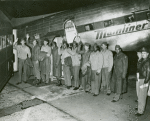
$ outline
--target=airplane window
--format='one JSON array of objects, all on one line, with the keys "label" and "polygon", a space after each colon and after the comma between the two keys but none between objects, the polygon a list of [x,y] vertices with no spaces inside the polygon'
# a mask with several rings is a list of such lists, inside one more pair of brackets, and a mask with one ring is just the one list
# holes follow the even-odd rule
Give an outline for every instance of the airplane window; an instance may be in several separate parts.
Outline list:
[{"label": "airplane window", "polygon": [[111,20],[106,20],[108,21],[104,21],[104,27],[112,26],[113,25],[113,21]]},{"label": "airplane window", "polygon": [[147,19],[150,19],[150,12],[148,12],[147,15]]},{"label": "airplane window", "polygon": [[87,24],[89,25],[85,25],[85,30],[88,31],[89,31],[94,29],[93,24]]},{"label": "airplane window", "polygon": [[125,16],[125,23],[127,23],[134,22],[135,18],[134,15],[128,15],[130,16]]}]

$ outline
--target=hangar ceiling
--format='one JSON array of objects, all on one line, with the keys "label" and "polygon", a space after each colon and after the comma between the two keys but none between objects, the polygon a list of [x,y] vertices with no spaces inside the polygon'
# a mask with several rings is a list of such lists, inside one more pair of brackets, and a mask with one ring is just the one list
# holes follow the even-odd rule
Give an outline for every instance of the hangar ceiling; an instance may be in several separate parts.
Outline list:
[{"label": "hangar ceiling", "polygon": [[[71,9],[77,8],[90,5],[91,4],[93,4],[97,2],[103,1],[104,0],[42,0],[32,1],[22,0],[12,1],[2,0],[6,2],[0,2],[0,8],[3,12],[9,19],[16,18],[28,17],[41,15],[46,14],[58,12]],[[109,1],[110,0],[106,0],[104,1]]]}]

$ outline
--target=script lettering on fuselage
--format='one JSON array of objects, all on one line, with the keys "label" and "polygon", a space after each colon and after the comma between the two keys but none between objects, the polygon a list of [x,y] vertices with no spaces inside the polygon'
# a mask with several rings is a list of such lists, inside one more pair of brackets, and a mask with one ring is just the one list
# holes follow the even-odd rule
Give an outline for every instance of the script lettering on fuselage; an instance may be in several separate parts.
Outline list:
[{"label": "script lettering on fuselage", "polygon": [[135,32],[143,30],[148,29],[149,22],[145,20],[146,21],[135,22],[122,25],[120,25],[109,27],[99,30],[95,31],[97,32],[96,39],[101,39],[109,37],[118,35],[125,34],[133,32]]}]

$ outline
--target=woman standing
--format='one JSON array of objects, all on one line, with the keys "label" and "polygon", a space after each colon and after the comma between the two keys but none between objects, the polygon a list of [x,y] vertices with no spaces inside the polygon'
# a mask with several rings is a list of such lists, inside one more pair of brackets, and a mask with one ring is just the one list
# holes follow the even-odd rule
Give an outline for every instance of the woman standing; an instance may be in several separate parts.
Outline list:
[{"label": "woman standing", "polygon": [[58,53],[58,48],[56,42],[53,42],[52,44],[52,48],[53,62],[53,76],[55,76],[57,80],[58,83],[57,86],[60,86],[61,84],[62,68],[61,59],[61,57]]},{"label": "woman standing", "polygon": [[47,39],[44,40],[44,44],[41,48],[41,52],[42,51],[47,53],[46,56],[40,64],[41,64],[41,74],[42,82],[47,83],[49,83],[50,72],[51,66],[51,60],[50,62],[51,58],[50,55],[51,57],[51,49],[49,45],[48,46],[49,40]]},{"label": "woman standing", "polygon": [[65,82],[65,84],[67,87],[67,89],[70,89],[71,85],[71,72],[70,71],[71,63],[72,59],[71,61],[71,56],[68,51],[71,51],[67,42],[65,40],[63,43],[63,48],[61,49],[59,48],[58,50],[60,55],[63,55],[61,57],[61,61],[63,66],[63,70]]}]

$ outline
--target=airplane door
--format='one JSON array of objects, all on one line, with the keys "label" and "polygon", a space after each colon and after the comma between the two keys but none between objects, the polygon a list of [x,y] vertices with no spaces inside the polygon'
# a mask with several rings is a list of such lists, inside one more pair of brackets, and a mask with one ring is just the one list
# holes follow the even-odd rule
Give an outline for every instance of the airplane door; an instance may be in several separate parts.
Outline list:
[{"label": "airplane door", "polygon": [[78,35],[77,32],[75,25],[73,22],[74,21],[69,20],[65,21],[64,26],[67,42],[69,43],[69,44],[73,42],[76,36]]}]

